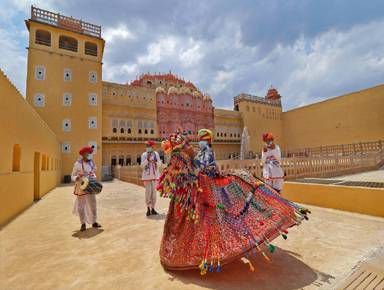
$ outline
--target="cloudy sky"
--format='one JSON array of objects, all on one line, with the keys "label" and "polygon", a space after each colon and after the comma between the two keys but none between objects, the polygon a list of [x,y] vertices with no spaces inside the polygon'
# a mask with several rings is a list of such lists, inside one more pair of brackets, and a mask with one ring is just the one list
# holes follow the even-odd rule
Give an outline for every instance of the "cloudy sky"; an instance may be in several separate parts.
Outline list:
[{"label": "cloudy sky", "polygon": [[263,96],[271,85],[277,88],[283,97],[283,106],[285,110],[349,92],[384,83],[384,1],[380,0],[232,0],[151,0],[104,0],[34,0],[0,0],[0,66],[21,91],[25,92],[27,44],[28,35],[24,22],[29,17],[31,3],[39,7],[101,25],[106,45],[104,57],[103,80],[125,83],[135,79],[137,75],[146,72],[173,72],[195,83],[200,89],[213,97],[216,107],[233,108],[233,96],[243,92]]}]

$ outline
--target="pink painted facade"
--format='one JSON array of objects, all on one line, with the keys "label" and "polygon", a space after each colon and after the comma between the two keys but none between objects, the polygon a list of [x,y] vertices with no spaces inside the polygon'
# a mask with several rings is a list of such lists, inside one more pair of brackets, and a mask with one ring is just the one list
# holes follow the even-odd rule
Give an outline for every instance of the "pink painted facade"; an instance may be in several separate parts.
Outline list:
[{"label": "pink painted facade", "polygon": [[157,111],[157,121],[159,130],[159,134],[162,138],[166,137],[171,133],[179,130],[187,132],[191,140],[197,140],[197,131],[202,128],[214,129],[214,121],[212,101],[208,96],[202,96],[200,92],[196,91],[191,92],[191,91],[184,87],[177,89],[174,87],[170,87],[167,92],[163,89],[157,89],[156,93]]},{"label": "pink painted facade", "polygon": [[131,86],[144,87],[150,88],[155,90],[155,95],[156,103],[158,132],[160,138],[164,138],[177,131],[187,132],[191,140],[197,140],[197,131],[202,128],[214,129],[214,109],[211,98],[207,95],[202,94],[193,83],[184,80],[170,73],[166,74],[144,74],[130,84]]}]

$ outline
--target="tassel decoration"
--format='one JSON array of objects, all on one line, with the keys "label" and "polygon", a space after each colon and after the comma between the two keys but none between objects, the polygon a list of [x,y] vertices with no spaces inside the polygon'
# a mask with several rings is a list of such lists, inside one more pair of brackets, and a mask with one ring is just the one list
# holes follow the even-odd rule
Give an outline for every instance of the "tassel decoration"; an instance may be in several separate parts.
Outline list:
[{"label": "tassel decoration", "polygon": [[270,259],[263,251],[262,253],[263,256],[269,263]]}]

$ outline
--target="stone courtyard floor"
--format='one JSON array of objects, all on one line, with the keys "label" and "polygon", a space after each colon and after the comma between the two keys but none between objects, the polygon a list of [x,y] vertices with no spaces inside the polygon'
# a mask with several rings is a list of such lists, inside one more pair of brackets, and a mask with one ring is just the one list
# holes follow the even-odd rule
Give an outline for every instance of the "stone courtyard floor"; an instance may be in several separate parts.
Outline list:
[{"label": "stone courtyard floor", "polygon": [[332,179],[336,179],[346,181],[357,181],[376,182],[384,182],[384,169],[381,169],[377,170],[365,172],[355,174],[340,176],[338,176]]},{"label": "stone courtyard floor", "polygon": [[168,199],[158,198],[158,208],[162,215],[150,218],[145,217],[144,192],[142,187],[119,181],[105,183],[104,192],[98,196],[99,212],[99,221],[104,226],[102,230],[90,229],[83,233],[78,232],[79,224],[78,219],[71,215],[73,202],[72,187],[64,186],[56,188],[2,229],[0,233],[0,290],[35,289],[158,289],[259,289],[263,290],[294,289],[334,289],[333,284],[349,273],[356,264],[384,244],[384,219],[315,207],[308,207],[313,211],[309,221],[296,228],[291,229],[286,241],[281,238],[275,240],[276,252],[270,256],[271,262],[266,262],[259,254],[251,259],[255,267],[255,272],[250,272],[248,265],[239,260],[224,267],[221,273],[212,273],[201,277],[198,271],[170,272],[165,271],[160,264],[158,251],[168,204]]}]

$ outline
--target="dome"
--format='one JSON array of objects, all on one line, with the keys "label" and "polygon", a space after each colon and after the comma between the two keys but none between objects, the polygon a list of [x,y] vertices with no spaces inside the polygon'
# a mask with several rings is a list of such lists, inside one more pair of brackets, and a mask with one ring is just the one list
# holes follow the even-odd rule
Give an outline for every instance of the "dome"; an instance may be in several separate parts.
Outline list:
[{"label": "dome", "polygon": [[155,91],[156,94],[161,93],[165,93],[165,89],[162,87],[157,87]]},{"label": "dome", "polygon": [[270,99],[274,100],[282,98],[281,97],[277,90],[275,88],[271,87],[268,91],[266,96],[265,97],[266,99]]},{"label": "dome", "polygon": [[186,94],[190,94],[190,89],[184,86],[179,89],[180,93]]},{"label": "dome", "polygon": [[204,96],[203,100],[206,101],[210,101],[211,99],[211,97],[207,94],[205,95]]},{"label": "dome", "polygon": [[172,88],[171,86],[168,90],[168,94],[178,94],[178,92],[177,88],[172,86]]}]

